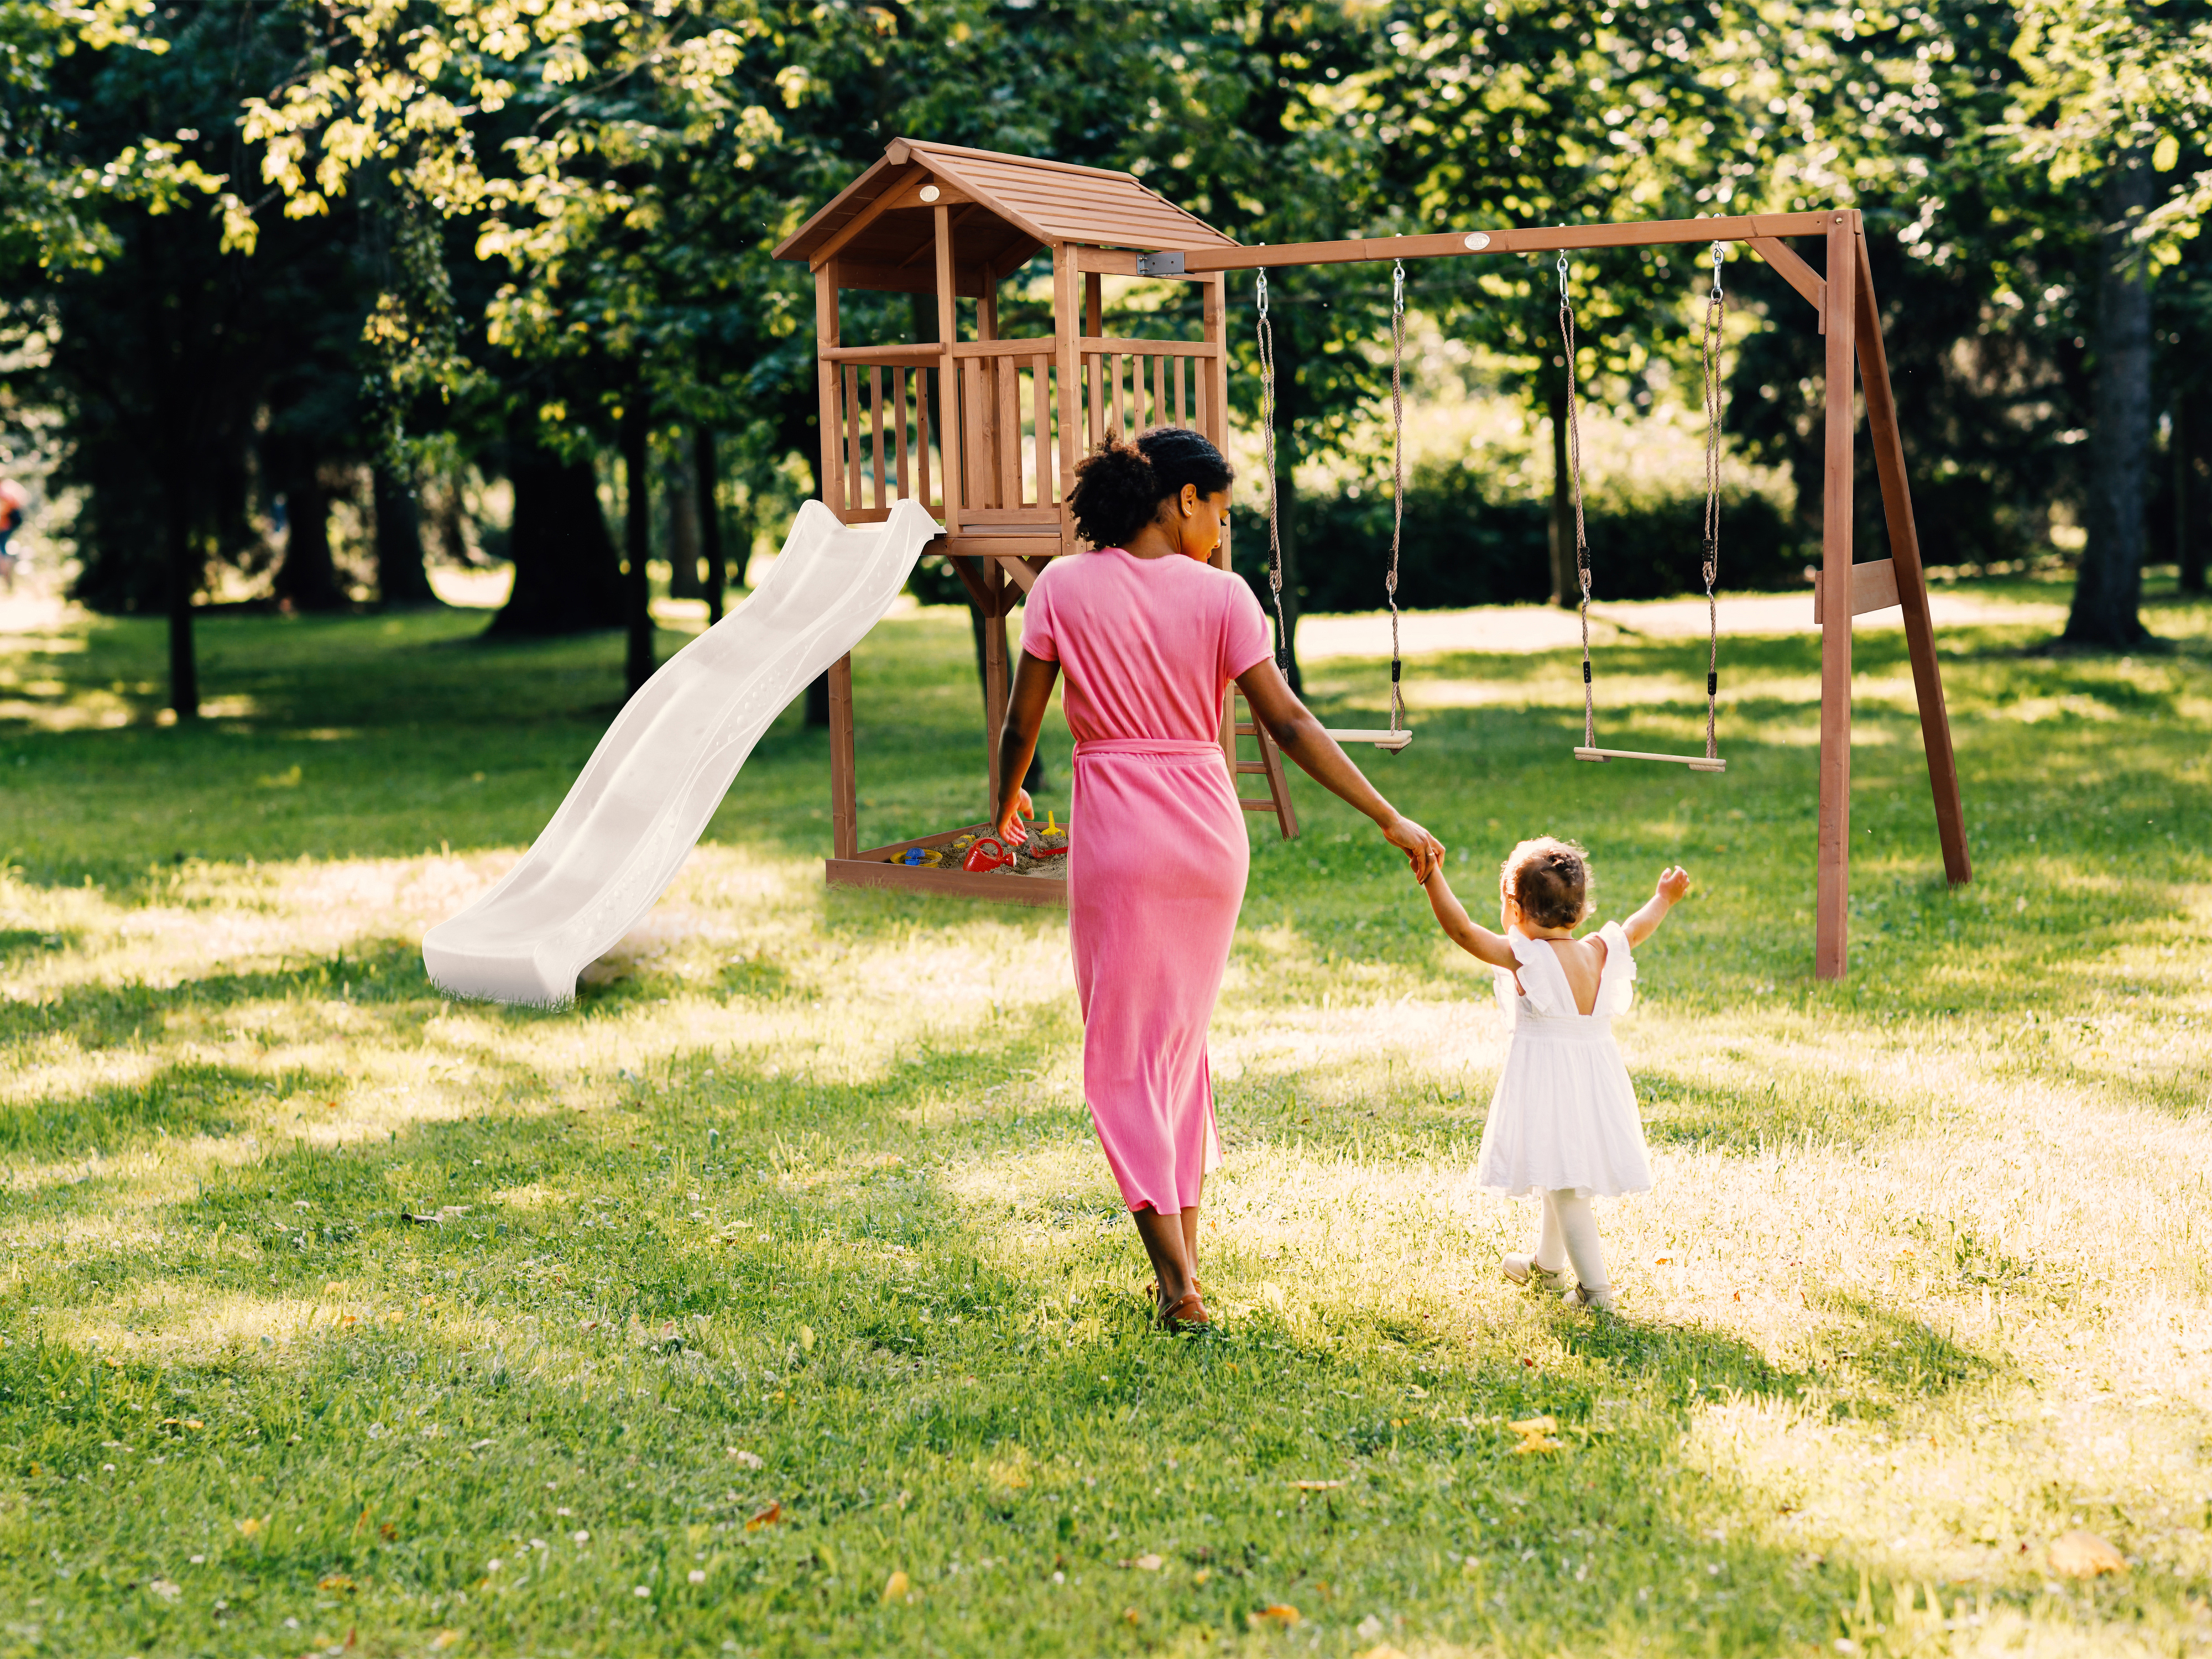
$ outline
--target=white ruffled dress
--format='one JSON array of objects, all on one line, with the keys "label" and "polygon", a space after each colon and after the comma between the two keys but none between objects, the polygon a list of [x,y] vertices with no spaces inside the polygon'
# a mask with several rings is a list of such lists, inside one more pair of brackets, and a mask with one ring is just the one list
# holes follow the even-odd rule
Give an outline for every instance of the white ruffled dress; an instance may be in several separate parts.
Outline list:
[{"label": "white ruffled dress", "polygon": [[1653,1185],[1634,1089],[1611,1034],[1612,1019],[1632,1006],[1636,966],[1622,926],[1610,921],[1600,932],[1607,951],[1593,1012],[1579,1014],[1568,980],[1552,945],[1514,929],[1506,935],[1519,963],[1519,990],[1512,971],[1496,969],[1497,998],[1510,1027],[1506,1057],[1486,1124],[1479,1157],[1478,1182],[1482,1189],[1512,1196],[1569,1188],[1583,1196],[1644,1193]]}]

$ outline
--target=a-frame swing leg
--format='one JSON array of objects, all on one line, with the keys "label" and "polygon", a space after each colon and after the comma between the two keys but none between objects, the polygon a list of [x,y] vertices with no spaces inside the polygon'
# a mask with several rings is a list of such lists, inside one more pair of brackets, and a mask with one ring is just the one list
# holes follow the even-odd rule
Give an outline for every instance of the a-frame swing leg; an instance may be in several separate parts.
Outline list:
[{"label": "a-frame swing leg", "polygon": [[1821,671],[1815,972],[1820,979],[1841,979],[1847,968],[1849,888],[1852,625],[1852,496],[1856,364],[1856,215],[1840,210],[1829,216],[1826,265],[1825,374]]},{"label": "a-frame swing leg", "polygon": [[1954,885],[1967,884],[1972,876],[1959,781],[1936,653],[1929,598],[1909,491],[1896,409],[1879,323],[1866,239],[1862,230],[1856,237],[1856,304],[1860,374],[1865,398],[1870,443],[1875,453],[1922,728],[1942,850],[1948,879]]}]

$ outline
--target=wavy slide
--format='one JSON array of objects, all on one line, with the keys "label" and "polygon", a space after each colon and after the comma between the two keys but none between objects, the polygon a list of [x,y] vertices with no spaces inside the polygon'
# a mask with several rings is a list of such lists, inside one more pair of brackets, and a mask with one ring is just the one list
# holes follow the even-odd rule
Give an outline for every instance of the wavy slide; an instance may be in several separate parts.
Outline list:
[{"label": "wavy slide", "polygon": [[818,500],[803,503],[771,573],[742,604],[665,664],[618,714],[542,835],[512,871],[462,910],[426,933],[422,952],[431,981],[449,994],[553,1006],[573,1000],[577,973],[611,946],[651,908],[678,872],[763,731],[804,688],[860,641],[893,603],[939,525],[916,501],[897,501],[885,522],[847,527]]}]

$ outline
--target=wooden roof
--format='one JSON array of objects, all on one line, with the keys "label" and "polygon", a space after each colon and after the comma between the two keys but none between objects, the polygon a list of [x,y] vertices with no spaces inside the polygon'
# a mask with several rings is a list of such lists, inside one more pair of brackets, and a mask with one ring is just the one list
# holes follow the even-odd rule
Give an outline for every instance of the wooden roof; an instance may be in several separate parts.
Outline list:
[{"label": "wooden roof", "polygon": [[902,138],[889,144],[884,156],[774,251],[776,258],[817,262],[833,252],[846,270],[845,287],[924,287],[933,279],[933,208],[915,194],[925,183],[936,183],[951,203],[957,264],[1004,275],[1054,242],[1139,250],[1233,246],[1234,241],[1141,184],[1130,173]]}]

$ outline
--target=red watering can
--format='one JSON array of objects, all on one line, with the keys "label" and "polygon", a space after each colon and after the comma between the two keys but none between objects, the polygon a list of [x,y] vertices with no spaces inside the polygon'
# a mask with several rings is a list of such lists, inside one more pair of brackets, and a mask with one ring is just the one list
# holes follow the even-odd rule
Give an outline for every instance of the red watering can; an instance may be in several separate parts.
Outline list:
[{"label": "red watering can", "polygon": [[963,860],[963,868],[971,873],[985,873],[999,868],[1012,866],[1015,861],[1013,855],[995,837],[985,836],[978,839],[969,849]]}]

